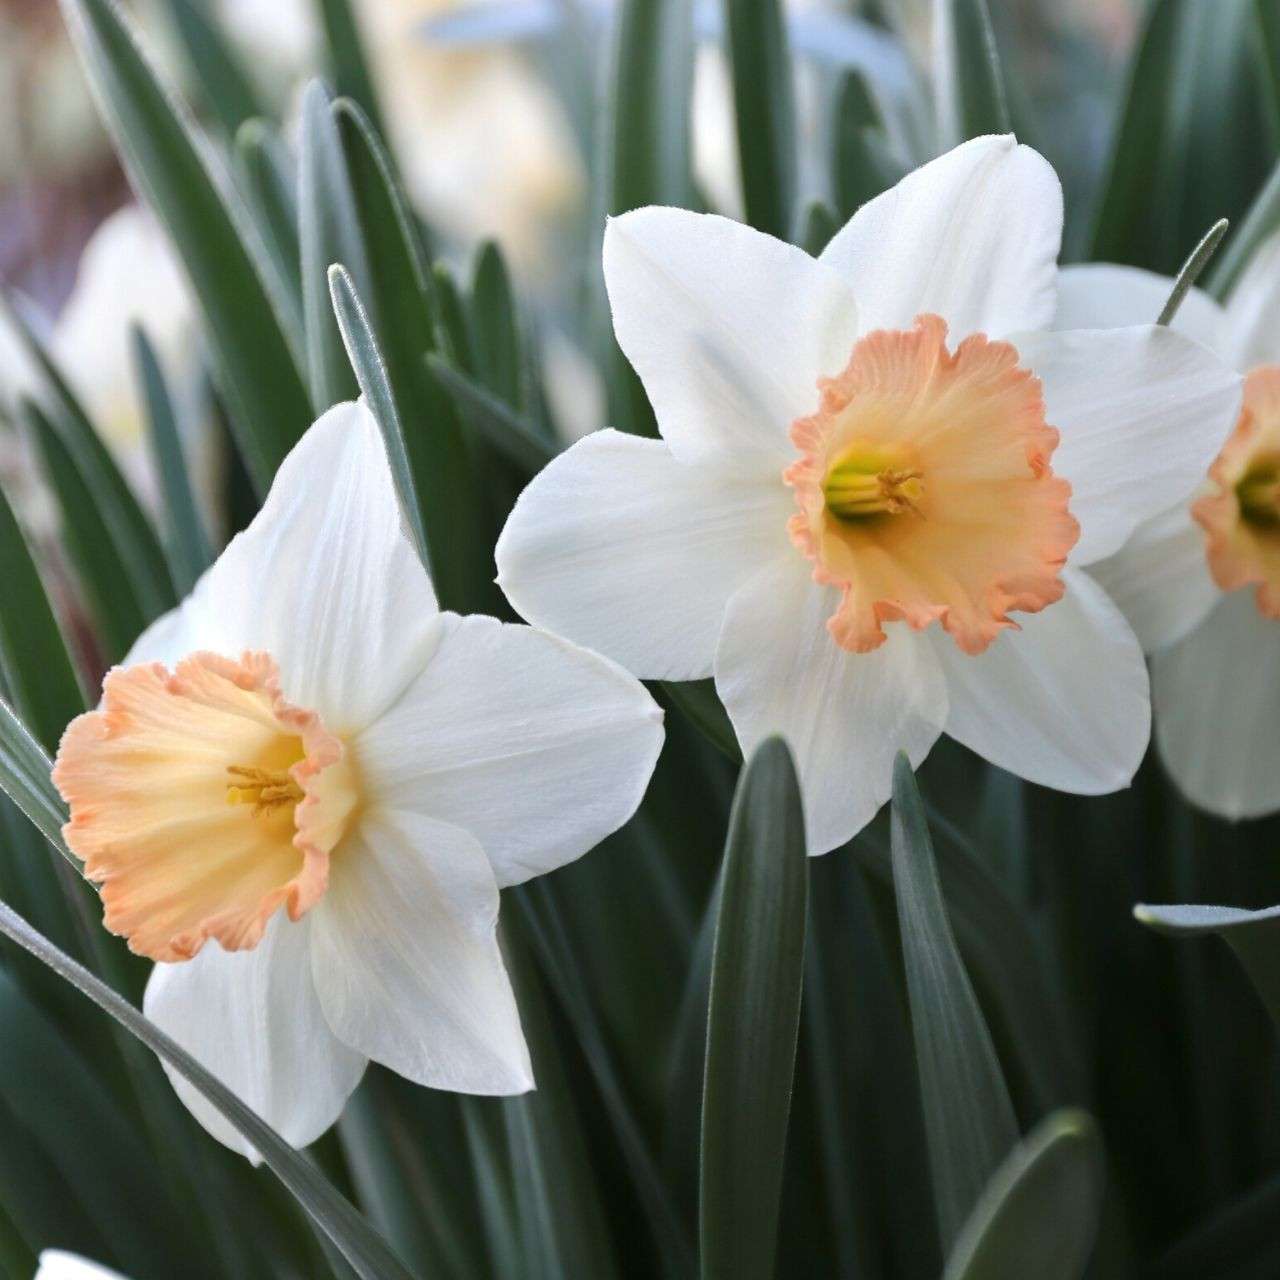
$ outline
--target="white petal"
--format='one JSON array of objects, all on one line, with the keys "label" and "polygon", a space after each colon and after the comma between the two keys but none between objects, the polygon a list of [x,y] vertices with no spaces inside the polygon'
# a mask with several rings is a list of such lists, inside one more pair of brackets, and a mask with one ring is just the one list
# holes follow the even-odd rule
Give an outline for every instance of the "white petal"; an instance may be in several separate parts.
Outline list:
[{"label": "white petal", "polygon": [[38,1268],[32,1280],[126,1280],[121,1274],[102,1265],[66,1251],[46,1248],[39,1253]]},{"label": "white petal", "polygon": [[355,749],[374,804],[420,813],[462,827],[481,843],[501,888],[557,868],[584,854],[631,817],[643,797],[663,742],[662,713],[639,681],[614,664],[553,635],[527,627],[502,624],[490,618],[442,615],[442,639],[432,659],[394,707],[357,739]]},{"label": "white petal", "polygon": [[282,688],[291,700],[321,713],[330,729],[341,734],[361,729],[392,701],[429,655],[437,606],[428,576],[403,531],[400,512],[383,445],[372,415],[362,403],[336,405],[314,424],[281,465],[264,506],[247,530],[234,538],[202,581],[191,606],[191,630],[200,647],[236,656],[245,648],[270,650],[280,664]]},{"label": "white petal", "polygon": [[725,218],[651,206],[609,220],[604,240],[604,270],[617,340],[644,383],[663,435],[679,459],[726,458],[740,466],[746,455],[767,469],[784,467],[793,453],[787,433],[794,420],[818,409],[817,379],[844,369],[857,336],[857,318],[851,292],[837,274],[797,248]]},{"label": "white petal", "polygon": [[[1061,269],[1058,280],[1058,305],[1053,327],[1060,330],[1121,328],[1155,323],[1168,300],[1175,281],[1170,278],[1139,268],[1103,263],[1071,265]],[[1182,301],[1171,326],[1230,360],[1228,352],[1227,316],[1222,307],[1207,294],[1194,286]]]},{"label": "white petal", "polygon": [[1086,565],[1117,551],[1140,524],[1192,496],[1235,424],[1241,401],[1241,378],[1207,348],[1167,328],[1151,325],[1111,330],[1081,330],[1020,335],[1015,338],[1022,362],[1042,380],[1048,422],[1059,430],[1060,442],[1052,457],[1052,469],[1070,481],[1073,491],[1070,508],[1081,524],[1081,538],[1071,553],[1072,564]]},{"label": "white petal", "polygon": [[1255,817],[1280,809],[1280,626],[1257,611],[1252,587],[1228,594],[1198,627],[1152,660],[1152,687],[1156,713],[1156,742],[1163,761],[1179,787],[1192,802],[1211,812],[1232,819]]},{"label": "white petal", "polygon": [[495,548],[500,584],[517,611],[528,620],[606,654],[644,678],[697,679],[711,674],[716,641],[728,598],[754,571],[788,545],[787,521],[797,508],[778,472],[745,479],[714,464],[685,464],[675,459],[664,443],[605,430],[582,440],[547,466],[522,493]]},{"label": "white petal", "polygon": [[861,331],[909,328],[919,313],[935,313],[947,320],[953,343],[974,332],[1000,338],[1014,330],[1043,328],[1051,322],[1055,307],[1056,259],[1060,245],[1063,216],[1061,187],[1051,166],[1038,153],[1008,135],[977,138],[928,163],[858,210],[822,253],[821,261],[839,270],[857,298]]},{"label": "white petal", "polygon": [[1150,707],[1147,672],[1140,646],[1119,610],[1086,574],[1067,572],[1065,597],[1037,614],[1016,613],[1022,631],[1006,630],[978,657],[963,654],[938,628],[930,633],[945,672],[950,703],[946,732],[992,763],[1030,781],[1075,793],[1102,794],[1128,785],[1143,756],[1150,734]]},{"label": "white petal", "polygon": [[150,624],[134,642],[121,663],[125,667],[145,662],[159,662],[171,668],[183,657],[202,648],[209,648],[212,627],[208,612],[208,585],[210,570],[206,570],[195,584],[190,594],[180,605],[164,614]]},{"label": "white petal", "polygon": [[893,757],[905,748],[914,766],[922,760],[938,736],[946,717],[946,691],[929,645],[901,624],[887,627],[888,641],[871,654],[852,654],[838,647],[825,625],[838,604],[838,591],[812,582],[809,563],[795,550],[766,567],[734,595],[730,602],[716,658],[716,684],[746,756],[769,734],[781,734],[788,742],[796,762],[804,801],[809,852],[820,855],[846,842],[871,820],[890,794]]},{"label": "white petal", "polygon": [[[295,1147],[314,1141],[334,1122],[363,1074],[366,1058],[337,1040],[320,1010],[311,971],[310,940],[314,911],[293,924],[281,911],[272,919],[260,944],[252,950],[229,953],[209,942],[192,961],[155,966],[146,989],[143,1011]],[[180,1076],[165,1068],[182,1102],[211,1134],[237,1151],[254,1155],[237,1131]]]},{"label": "white petal", "polygon": [[1128,619],[1145,652],[1149,654],[1174,642],[1197,625],[1223,595],[1213,580],[1207,561],[1204,529],[1191,517],[1189,505],[1183,504],[1142,525],[1117,554],[1089,566],[1088,573],[1098,580]]},{"label": "white petal", "polygon": [[1230,336],[1230,358],[1237,368],[1245,370],[1260,364],[1280,363],[1280,233],[1276,233],[1257,250],[1227,299],[1226,306]]},{"label": "white petal", "polygon": [[347,839],[334,861],[330,889],[313,913],[312,965],[321,1005],[336,1035],[363,1054],[421,1085],[460,1092],[490,1095],[522,1093],[534,1085],[516,1005],[495,938],[499,894],[488,861],[476,840],[460,828],[412,814],[377,810],[363,817],[358,835]]}]

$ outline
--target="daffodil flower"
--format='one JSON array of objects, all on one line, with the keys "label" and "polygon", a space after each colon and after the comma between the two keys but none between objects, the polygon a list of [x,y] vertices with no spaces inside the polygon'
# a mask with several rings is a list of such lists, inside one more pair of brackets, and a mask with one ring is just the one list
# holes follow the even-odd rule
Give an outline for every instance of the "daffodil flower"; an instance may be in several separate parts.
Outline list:
[{"label": "daffodil flower", "polygon": [[1010,137],[984,137],[957,147],[860,209],[818,258],[723,218],[649,207],[610,221],[603,258],[617,339],[646,386],[663,438],[655,441],[604,430],[580,441],[539,475],[521,497],[498,544],[499,581],[522,616],[609,655],[641,676],[681,681],[713,676],[745,753],[771,732],[789,739],[801,772],[811,850],[829,851],[861,829],[889,794],[892,756],[901,747],[918,763],[943,730],[995,764],[1031,780],[1082,794],[1112,791],[1131,780],[1149,737],[1149,690],[1142,652],[1122,614],[1082,567],[1114,553],[1137,527],[1189,490],[1213,459],[1240,400],[1239,377],[1197,342],[1149,323],[1111,332],[1054,331],[1062,190],[1048,162]]},{"label": "daffodil flower", "polygon": [[[423,1085],[478,1094],[518,1094],[533,1085],[527,1051],[495,933],[500,890],[574,860],[629,818],[641,799],[662,742],[661,714],[641,685],[614,664],[538,630],[439,611],[430,581],[405,536],[381,439],[364,404],[345,404],[322,417],[283,463],[260,515],[226,549],[183,605],[153,625],[105,680],[101,706],[68,726],[53,775],[71,810],[64,836],[102,892],[106,925],[158,963],[146,989],[144,1011],[294,1144],[306,1145],[334,1121],[370,1058]],[[230,1126],[180,1079],[173,1079],[185,1103],[214,1135],[243,1150]]]},{"label": "daffodil flower", "polygon": [[[1156,744],[1169,773],[1187,797],[1206,810],[1230,818],[1258,816],[1280,808],[1280,683],[1274,674],[1280,667],[1280,236],[1266,243],[1252,260],[1223,307],[1196,289],[1187,296],[1173,323],[1247,373],[1239,418],[1221,427],[1218,456],[1170,508],[1141,526],[1122,551],[1092,569],[1124,611],[1151,659]],[[1064,270],[1058,320],[1065,324],[1124,325],[1162,305],[1173,281],[1135,268],[1096,264]]]}]

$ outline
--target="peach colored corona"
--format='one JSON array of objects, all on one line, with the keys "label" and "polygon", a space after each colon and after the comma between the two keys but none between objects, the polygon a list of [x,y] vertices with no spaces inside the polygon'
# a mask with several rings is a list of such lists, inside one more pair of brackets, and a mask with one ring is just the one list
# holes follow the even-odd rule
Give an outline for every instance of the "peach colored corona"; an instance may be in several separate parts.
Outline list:
[{"label": "peach colored corona", "polygon": [[1253,369],[1245,378],[1243,406],[1235,428],[1209,472],[1214,491],[1195,501],[1191,512],[1205,529],[1209,567],[1216,584],[1225,592],[1257,583],[1256,604],[1262,616],[1280,620],[1280,366],[1263,366]]},{"label": "peach colored corona", "polygon": [[282,904],[296,923],[328,888],[330,853],[341,838],[357,798],[344,750],[316,713],[291,706],[279,691],[279,667],[265,652],[245,652],[238,662],[202,651],[179,661],[172,675],[160,662],[114,669],[104,683],[102,707],[73,721],[63,739],[53,776],[72,813],[63,831],[69,847],[84,861],[86,877],[101,884],[105,927],[128,938],[131,949],[160,962],[190,960],[211,937],[229,952],[257,946],[271,916]]},{"label": "peach colored corona", "polygon": [[1064,587],[1058,575],[1079,535],[1079,525],[1068,509],[1072,488],[1048,466],[1059,435],[1046,421],[1040,382],[1019,364],[1016,348],[975,333],[948,353],[945,322],[937,315],[920,315],[912,330],[878,330],[859,340],[843,373],[822,380],[819,411],[792,424],[791,438],[803,456],[783,474],[801,509],[788,525],[793,540],[814,562],[813,579],[841,590],[840,606],[827,625],[841,647],[862,654],[885,643],[884,622],[902,620],[918,632],[938,620],[965,654],[981,654],[1005,627],[1018,628],[1007,611],[1036,612],[1062,598]]}]

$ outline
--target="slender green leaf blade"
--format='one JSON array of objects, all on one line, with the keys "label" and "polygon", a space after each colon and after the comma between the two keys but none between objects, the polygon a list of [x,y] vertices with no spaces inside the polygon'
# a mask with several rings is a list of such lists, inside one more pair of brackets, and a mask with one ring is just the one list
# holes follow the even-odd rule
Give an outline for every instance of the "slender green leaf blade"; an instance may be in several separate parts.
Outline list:
[{"label": "slender green leaf blade", "polygon": [[189,66],[200,87],[204,102],[210,108],[229,136],[233,136],[244,120],[265,114],[252,81],[241,65],[209,7],[194,0],[168,0],[168,6]]},{"label": "slender green leaf blade", "polygon": [[1006,1280],[1010,1277],[1034,1277],[1038,1280],[1080,1280],[1095,1242],[1102,1191],[1103,1157],[1094,1125],[1087,1113],[1061,1110],[1048,1116],[1024,1141],[1020,1142],[996,1171],[957,1240],[949,1258],[942,1280]]},{"label": "slender green leaf blade", "polygon": [[246,465],[260,494],[265,494],[277,466],[311,421],[311,408],[296,359],[251,248],[252,224],[183,107],[161,83],[139,47],[130,21],[114,0],[61,0],[63,11],[100,108],[135,182],[168,228],[205,315],[209,340],[217,358],[220,390],[230,409]]},{"label": "slender green leaf blade", "polygon": [[[319,0],[319,7],[328,49],[331,79],[339,95],[354,100],[377,130],[382,131],[373,79],[370,74],[358,25],[349,0]],[[414,31],[406,31],[402,39],[421,38]]]},{"label": "slender green leaf blade", "polygon": [[784,239],[789,234],[796,189],[796,143],[793,96],[787,35],[780,0],[724,0],[740,164],[747,221],[759,229]]},{"label": "slender green leaf blade", "polygon": [[62,828],[69,818],[67,809],[51,780],[52,761],[9,705],[0,699],[0,787],[53,846],[80,872],[81,864],[68,848],[62,836]]},{"label": "slender green leaf blade", "polygon": [[946,148],[968,139],[992,133],[1008,133],[1012,129],[999,55],[987,0],[943,0],[935,5],[935,81],[937,88],[940,140]]},{"label": "slender green leaf blade", "polygon": [[159,478],[167,537],[166,542],[173,579],[182,594],[188,593],[204,570],[213,562],[213,552],[192,487],[178,428],[177,414],[155,352],[145,333],[139,327],[133,330],[134,355],[147,407],[150,446]]},{"label": "slender green leaf blade", "polygon": [[368,319],[350,276],[343,267],[336,265],[329,272],[332,304],[349,358],[369,407],[380,428],[397,490],[416,548],[425,567],[430,568],[430,558],[414,476],[408,458],[403,431],[384,362]]},{"label": "slender green leaf blade", "polygon": [[297,1153],[232,1092],[126,1000],[52,944],[7,906],[0,902],[0,931],[35,956],[115,1019],[125,1029],[195,1087],[252,1146],[364,1280],[413,1280],[413,1275],[385,1241],[306,1159]]},{"label": "slender green leaf blade", "polygon": [[961,961],[943,899],[923,806],[907,756],[899,753],[894,766],[891,846],[898,910],[927,1137],[943,1246],[949,1249],[990,1178],[1019,1137],[1016,1120],[992,1041],[968,976]]},{"label": "slender green leaf blade", "polygon": [[712,965],[703,1101],[700,1204],[702,1275],[707,1280],[745,1280],[772,1275],[804,969],[808,875],[801,795],[790,753],[782,739],[767,739],[752,756],[740,780],[730,823]]},{"label": "slender green leaf blade", "polygon": [[1252,258],[1264,241],[1280,227],[1280,162],[1276,163],[1264,185],[1254,200],[1239,227],[1228,239],[1226,248],[1217,260],[1207,279],[1206,288],[1219,301],[1225,300]]}]

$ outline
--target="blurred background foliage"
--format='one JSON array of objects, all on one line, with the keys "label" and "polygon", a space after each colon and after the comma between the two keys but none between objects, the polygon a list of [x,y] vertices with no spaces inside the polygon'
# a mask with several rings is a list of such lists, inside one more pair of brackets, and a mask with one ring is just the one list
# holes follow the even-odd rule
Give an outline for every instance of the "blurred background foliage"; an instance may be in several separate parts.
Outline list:
[{"label": "blurred background foliage", "polygon": [[[6,697],[46,753],[145,623],[173,604],[254,509],[282,455],[323,407],[362,389],[406,443],[393,462],[446,607],[512,616],[493,583],[492,544],[522,484],[566,442],[605,423],[652,433],[652,413],[610,334],[598,263],[603,215],[654,201],[721,210],[816,250],[859,204],[958,139],[1010,125],[1056,165],[1067,191],[1066,259],[1123,261],[1173,274],[1213,221],[1234,221],[1210,284],[1226,283],[1234,253],[1280,220],[1280,7],[1271,0],[867,0],[862,4],[744,0],[493,0],[488,7],[417,0],[140,0],[124,15],[106,0],[6,0],[0,7],[0,273],[8,284],[0,341],[0,680]],[[846,848],[806,864],[786,753],[767,746],[745,772],[710,685],[658,687],[670,735],[648,798],[632,823],[579,863],[503,895],[503,935],[541,1088],[525,1099],[468,1099],[421,1090],[374,1066],[338,1126],[304,1155],[420,1277],[846,1276],[1256,1278],[1280,1275],[1280,1064],[1270,1011],[1280,1012],[1272,917],[1164,916],[1165,932],[1222,932],[1226,940],[1173,942],[1133,920],[1134,903],[1217,903],[1258,910],[1280,902],[1276,820],[1227,825],[1190,810],[1150,759],[1128,792],[1089,801],[1041,791],[941,741],[916,780],[900,769],[893,808]],[[0,1272],[27,1278],[41,1247],[71,1248],[139,1279],[393,1274],[325,1225],[316,1198],[209,1140],[177,1102],[151,1054],[35,957],[0,948]],[[0,801],[0,899],[135,1005],[147,967],[101,930],[95,897],[12,801]],[[60,803],[40,778],[40,752],[4,720],[0,781],[51,835]],[[192,108],[174,110],[148,65]]]}]

